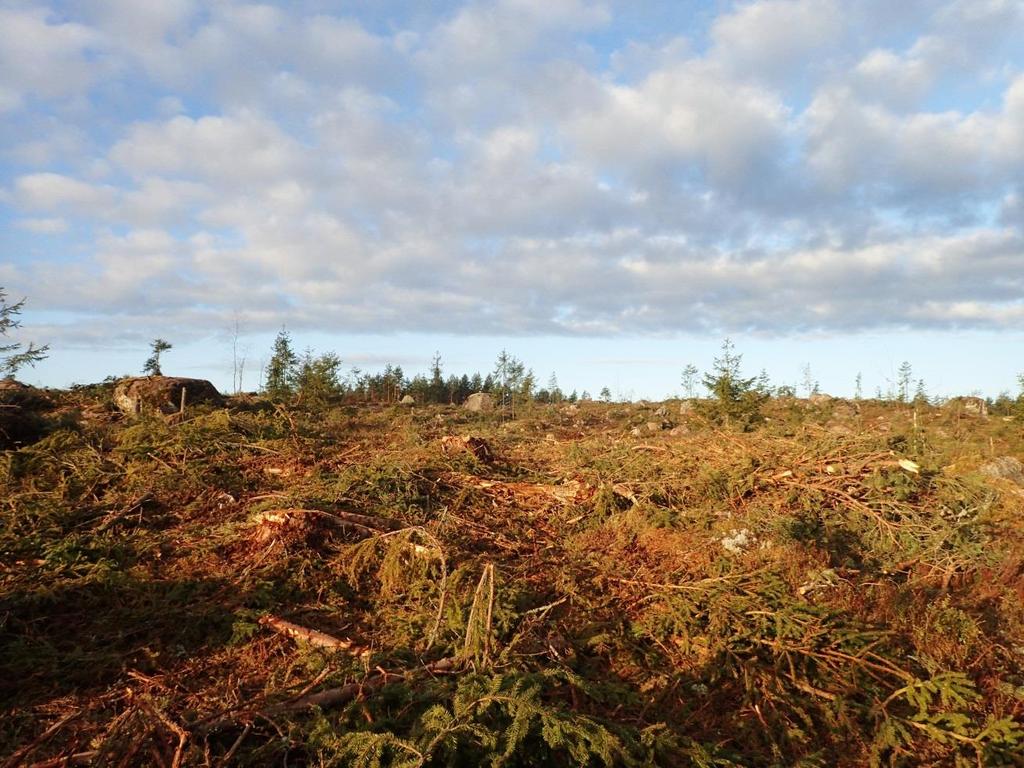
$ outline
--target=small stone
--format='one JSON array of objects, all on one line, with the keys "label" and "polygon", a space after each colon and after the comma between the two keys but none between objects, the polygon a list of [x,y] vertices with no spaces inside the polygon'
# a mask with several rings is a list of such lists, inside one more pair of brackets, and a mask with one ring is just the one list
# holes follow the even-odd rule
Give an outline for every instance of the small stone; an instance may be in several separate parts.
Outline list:
[{"label": "small stone", "polygon": [[729,534],[721,539],[721,543],[724,549],[731,554],[740,555],[749,547],[756,543],[756,537],[746,528],[739,530],[733,529]]}]

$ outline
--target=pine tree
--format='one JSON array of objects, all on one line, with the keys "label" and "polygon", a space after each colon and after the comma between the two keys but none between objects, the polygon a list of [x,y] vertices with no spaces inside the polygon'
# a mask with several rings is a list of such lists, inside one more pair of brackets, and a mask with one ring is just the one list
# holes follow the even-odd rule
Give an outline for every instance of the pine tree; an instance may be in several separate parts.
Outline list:
[{"label": "pine tree", "polygon": [[267,368],[265,391],[271,398],[279,399],[291,395],[294,391],[294,383],[295,369],[299,359],[291,347],[291,338],[286,329],[282,328],[275,340],[273,347],[273,353]]},{"label": "pine tree", "polygon": [[143,368],[143,373],[154,376],[163,376],[160,364],[160,357],[162,353],[171,349],[172,345],[166,341],[158,338],[151,342],[151,355],[146,361]]},{"label": "pine tree", "polygon": [[[25,365],[34,366],[35,363],[45,359],[49,346],[45,345],[37,348],[31,341],[26,348],[19,342],[4,344],[0,344],[0,370],[7,377],[12,379],[19,369]],[[7,336],[10,331],[20,327],[20,322],[14,318],[20,314],[25,302],[24,298],[13,304],[7,304],[4,289],[0,286],[0,337]]]}]

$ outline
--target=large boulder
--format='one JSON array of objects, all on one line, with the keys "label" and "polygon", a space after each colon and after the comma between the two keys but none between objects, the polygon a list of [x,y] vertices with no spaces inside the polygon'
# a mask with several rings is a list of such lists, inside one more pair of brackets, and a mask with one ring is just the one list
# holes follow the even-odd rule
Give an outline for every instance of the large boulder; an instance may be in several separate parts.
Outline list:
[{"label": "large boulder", "polygon": [[161,376],[122,379],[115,388],[113,397],[115,405],[123,412],[129,414],[138,414],[144,412],[175,413],[180,409],[184,390],[186,406],[200,404],[224,405],[224,399],[214,386],[209,381],[201,379]]},{"label": "large boulder", "polygon": [[470,395],[466,400],[464,404],[464,408],[472,412],[489,412],[494,410],[495,405],[493,397],[490,394],[482,392],[478,392]]}]

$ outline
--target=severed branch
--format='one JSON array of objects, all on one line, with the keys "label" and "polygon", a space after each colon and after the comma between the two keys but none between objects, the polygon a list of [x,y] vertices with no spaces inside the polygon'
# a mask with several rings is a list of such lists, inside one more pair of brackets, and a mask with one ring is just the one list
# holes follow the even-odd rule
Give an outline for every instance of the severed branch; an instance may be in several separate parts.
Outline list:
[{"label": "severed branch", "polygon": [[19,764],[23,764],[22,760],[56,733],[66,724],[80,715],[82,711],[75,711],[64,716],[50,726],[38,737],[12,754],[3,764],[3,768],[13,768]]},{"label": "severed branch", "polygon": [[90,750],[54,758],[30,764],[25,768],[65,768],[72,765],[88,765],[100,754],[99,750]]},{"label": "severed branch", "polygon": [[[406,678],[412,673],[399,673],[393,674],[382,671],[363,681],[308,694],[288,702],[282,702],[267,709],[264,713],[273,714],[297,711],[314,707],[329,707],[346,703],[362,693],[374,691],[384,686],[389,680]],[[448,673],[456,668],[456,660],[448,658],[440,660],[424,667],[425,671],[435,674]]]},{"label": "severed branch", "polygon": [[335,650],[348,650],[356,652],[360,655],[369,655],[369,650],[358,645],[348,639],[337,638],[317,630],[304,627],[271,615],[266,615],[259,619],[259,624],[267,627],[294,640],[303,642],[312,646]]},{"label": "severed branch", "polygon": [[368,516],[341,510],[336,510],[330,513],[313,509],[307,511],[329,520],[360,526],[377,531],[383,531],[388,532],[398,530],[404,527],[402,523],[392,519],[374,516]]},{"label": "severed branch", "polygon": [[362,694],[373,692],[383,687],[392,680],[407,679],[423,673],[434,674],[446,674],[456,670],[458,662],[451,658],[445,658],[417,669],[399,673],[390,673],[382,670],[360,682],[327,689],[268,706],[260,710],[250,710],[237,712],[233,715],[200,725],[195,729],[202,733],[208,733],[237,724],[242,718],[256,716],[271,717],[278,714],[300,711],[315,707],[324,708],[338,706],[353,700]]},{"label": "severed branch", "polygon": [[402,524],[392,519],[369,516],[343,511],[331,513],[316,509],[296,508],[281,508],[263,511],[256,520],[260,523],[269,523],[275,525],[285,524],[292,520],[299,521],[313,517],[337,529],[356,532],[364,536],[374,536],[382,533],[389,533],[402,528]]}]

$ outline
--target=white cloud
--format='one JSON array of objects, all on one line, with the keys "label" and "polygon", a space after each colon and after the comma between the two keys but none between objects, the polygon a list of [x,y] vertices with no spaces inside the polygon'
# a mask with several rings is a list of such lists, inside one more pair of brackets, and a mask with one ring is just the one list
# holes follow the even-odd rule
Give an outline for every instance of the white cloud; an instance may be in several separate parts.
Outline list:
[{"label": "white cloud", "polygon": [[[958,325],[1004,327],[1019,313],[1024,150],[1024,62],[1004,51],[1020,24],[1019,4],[1005,0],[841,4],[833,0],[762,0],[730,6],[698,29],[618,27],[651,11],[575,0],[489,0],[375,18],[304,12],[304,6],[174,0],[149,13],[126,0],[99,0],[59,15],[23,6],[9,11],[25,39],[0,41],[0,107],[12,118],[1,122],[0,195],[17,211],[16,227],[41,236],[31,259],[17,265],[18,280],[46,286],[32,296],[39,307],[80,311],[100,326],[121,312],[137,326],[167,317],[197,330],[240,308],[258,325],[381,330],[575,334],[722,329],[787,333],[796,330]],[[46,258],[46,234],[72,232],[80,260]]]},{"label": "white cloud", "polygon": [[668,176],[698,172],[711,186],[739,192],[749,179],[774,165],[783,154],[788,111],[777,95],[756,86],[735,82],[713,65],[693,60],[653,72],[635,86],[606,85],[602,104],[594,111],[582,112],[573,118],[569,131],[587,157],[598,166],[607,166],[650,179],[651,174]]},{"label": "white cloud", "polygon": [[926,204],[933,198],[975,194],[985,179],[989,167],[992,133],[992,123],[985,115],[965,115],[956,112],[897,114],[880,105],[862,103],[848,89],[839,88],[820,91],[804,115],[808,126],[809,168],[826,187],[835,192],[866,186],[875,189],[882,203],[900,197],[911,203],[916,197]]},{"label": "white cloud", "polygon": [[190,176],[216,182],[238,183],[245,182],[254,183],[287,176],[299,169],[301,153],[299,146],[273,122],[244,112],[236,116],[210,116],[197,119],[179,116],[162,123],[142,123],[132,126],[127,135],[111,149],[110,156],[115,163],[133,175],[160,173]]},{"label": "white cloud", "polygon": [[32,218],[17,221],[16,224],[19,228],[38,234],[57,234],[65,232],[68,227],[67,222],[61,218]]},{"label": "white cloud", "polygon": [[0,8],[0,88],[0,109],[13,109],[21,105],[26,97],[58,98],[79,94],[92,83],[101,70],[100,65],[88,57],[88,52],[102,40],[92,28],[77,23],[56,21],[45,9],[29,8]]},{"label": "white cloud", "polygon": [[1008,87],[1004,95],[1003,108],[996,125],[996,152],[998,161],[1007,164],[1012,172],[1024,172],[1024,74],[1020,74]]},{"label": "white cloud", "polygon": [[198,183],[154,176],[142,179],[138,186],[124,193],[117,211],[118,217],[134,226],[153,227],[170,224],[183,225],[191,222],[191,213],[197,206],[213,204],[217,196],[206,186]]},{"label": "white cloud", "polygon": [[892,107],[907,107],[918,103],[932,85],[937,75],[933,63],[914,56],[905,57],[885,49],[876,49],[871,51],[857,63],[852,72],[852,79],[858,88],[858,92],[867,98],[878,101]]},{"label": "white cloud", "polygon": [[741,76],[779,82],[796,71],[809,69],[814,59],[834,46],[843,31],[843,16],[840,5],[834,0],[756,0],[742,5],[735,11],[718,17],[712,26],[711,35],[714,42],[713,56],[731,71]]},{"label": "white cloud", "polygon": [[18,177],[14,184],[14,199],[19,206],[29,210],[52,210],[64,207],[84,213],[98,213],[112,202],[115,194],[113,188],[93,185],[65,175],[54,173],[38,173]]}]

